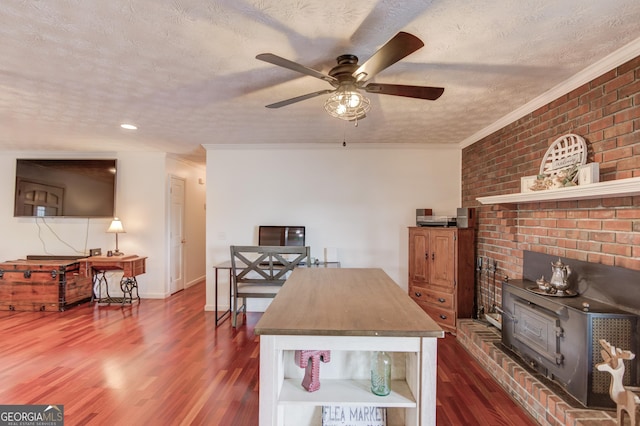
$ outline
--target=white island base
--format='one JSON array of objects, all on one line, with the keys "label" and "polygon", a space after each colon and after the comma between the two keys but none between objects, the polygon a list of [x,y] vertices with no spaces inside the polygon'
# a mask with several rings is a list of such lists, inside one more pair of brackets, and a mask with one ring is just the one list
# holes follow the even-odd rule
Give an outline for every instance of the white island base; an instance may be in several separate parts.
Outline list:
[{"label": "white island base", "polygon": [[[387,425],[435,425],[437,338],[407,337],[331,336],[284,336],[262,335],[260,339],[260,425],[285,425],[290,426],[313,425],[321,426],[322,406],[354,406],[387,408]],[[297,349],[310,349],[331,350],[331,361],[320,365],[320,390],[309,392],[300,385],[305,371],[294,365],[292,353]],[[393,354],[393,377],[390,395],[382,397],[374,394],[370,391],[369,366],[369,353],[380,349]],[[353,362],[358,364],[354,369]]]},{"label": "white island base", "polygon": [[[260,335],[260,393],[259,422],[261,426],[273,425],[284,426],[322,425],[322,407],[327,406],[348,408],[359,407],[381,407],[387,409],[387,425],[431,426],[436,424],[437,338],[445,336],[443,330],[427,315],[381,269],[309,269],[301,268],[294,271],[256,326],[256,333]],[[294,350],[331,350],[329,363],[320,363],[320,389],[310,393],[300,385],[305,371],[294,364]],[[370,389],[370,355],[376,351],[387,351],[392,357],[392,394],[383,397],[373,394]]]}]

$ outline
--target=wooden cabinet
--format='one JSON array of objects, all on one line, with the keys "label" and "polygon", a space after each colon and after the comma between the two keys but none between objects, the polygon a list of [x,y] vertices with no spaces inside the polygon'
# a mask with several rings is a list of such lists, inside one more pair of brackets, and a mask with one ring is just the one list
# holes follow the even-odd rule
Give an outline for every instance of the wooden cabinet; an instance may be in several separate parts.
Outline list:
[{"label": "wooden cabinet", "polygon": [[472,318],[474,301],[474,229],[419,227],[410,227],[409,232],[409,274],[408,289],[410,297],[445,330],[455,334],[457,325],[457,318]]}]

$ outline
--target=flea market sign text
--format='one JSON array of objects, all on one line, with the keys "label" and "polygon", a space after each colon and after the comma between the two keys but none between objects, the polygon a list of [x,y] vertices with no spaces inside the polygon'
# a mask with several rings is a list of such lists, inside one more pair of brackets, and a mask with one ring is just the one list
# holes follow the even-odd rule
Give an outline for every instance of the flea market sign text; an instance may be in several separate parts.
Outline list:
[{"label": "flea market sign text", "polygon": [[386,410],[380,407],[358,406],[324,406],[322,409],[322,426],[386,426]]}]

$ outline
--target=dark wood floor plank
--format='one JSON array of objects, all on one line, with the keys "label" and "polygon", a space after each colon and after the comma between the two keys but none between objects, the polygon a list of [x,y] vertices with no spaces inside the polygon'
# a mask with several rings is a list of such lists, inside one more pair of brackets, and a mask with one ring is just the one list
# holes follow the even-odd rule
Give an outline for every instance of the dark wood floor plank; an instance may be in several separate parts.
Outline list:
[{"label": "dark wood floor plank", "polygon": [[[84,304],[62,312],[0,312],[0,404],[64,404],[66,425],[125,425],[134,424],[193,425],[258,425],[259,338],[252,331],[261,314],[249,314],[245,326],[235,331],[228,321],[216,329],[213,312],[204,312],[205,284],[200,283],[165,300],[144,300],[139,304],[125,307]],[[437,418],[438,425],[535,425],[525,414],[450,335],[439,340]]]}]

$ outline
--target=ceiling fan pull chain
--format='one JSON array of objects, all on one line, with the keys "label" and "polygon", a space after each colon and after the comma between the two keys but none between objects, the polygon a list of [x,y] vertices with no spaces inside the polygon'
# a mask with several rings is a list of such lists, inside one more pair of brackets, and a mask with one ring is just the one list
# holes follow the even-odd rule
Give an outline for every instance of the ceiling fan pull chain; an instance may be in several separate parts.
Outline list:
[{"label": "ceiling fan pull chain", "polygon": [[347,122],[345,121],[344,120],[343,127],[343,142],[342,146],[345,147],[346,147],[346,126]]}]

